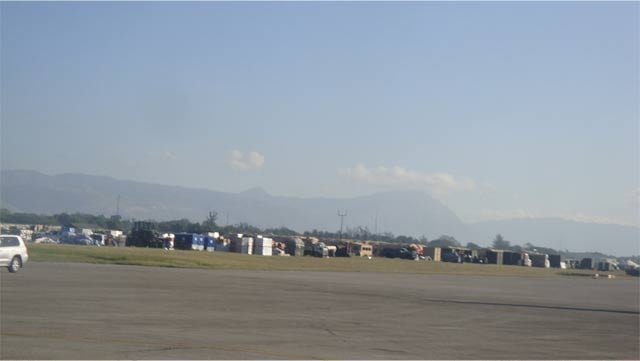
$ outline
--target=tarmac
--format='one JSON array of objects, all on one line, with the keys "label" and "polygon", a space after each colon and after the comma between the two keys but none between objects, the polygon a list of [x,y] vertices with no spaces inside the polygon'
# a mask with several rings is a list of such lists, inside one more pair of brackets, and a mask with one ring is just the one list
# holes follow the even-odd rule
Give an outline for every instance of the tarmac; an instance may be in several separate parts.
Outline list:
[{"label": "tarmac", "polygon": [[0,358],[9,359],[640,359],[639,342],[639,284],[637,279],[593,279],[585,277],[556,277],[534,278],[498,276],[487,277],[442,275],[373,273],[216,270],[32,262],[15,274],[0,270]]}]

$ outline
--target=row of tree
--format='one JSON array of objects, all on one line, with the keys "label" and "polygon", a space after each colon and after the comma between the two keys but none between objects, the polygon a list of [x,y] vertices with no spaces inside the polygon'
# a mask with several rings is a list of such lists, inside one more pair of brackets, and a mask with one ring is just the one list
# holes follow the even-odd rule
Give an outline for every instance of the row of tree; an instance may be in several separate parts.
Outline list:
[{"label": "row of tree", "polygon": [[[101,215],[94,215],[82,213],[60,213],[52,215],[42,215],[31,213],[13,212],[3,207],[0,211],[0,222],[18,224],[34,224],[65,226],[70,225],[82,228],[121,230],[127,233],[132,229],[135,222],[135,219],[125,219],[116,215],[108,217]],[[202,233],[216,231],[225,234],[239,233],[256,234],[261,233],[283,235],[297,235],[298,233],[285,227],[261,229],[246,223],[224,226],[219,226],[216,222],[218,216],[216,212],[210,212],[203,222],[192,222],[187,218],[182,219],[156,222],[152,221],[156,230],[163,233]]]},{"label": "row of tree", "polygon": [[[188,219],[153,222],[157,231],[164,233],[202,233],[217,231],[223,234],[233,234],[237,233],[252,234],[264,234],[286,236],[304,235],[324,239],[338,239],[367,240],[383,242],[408,244],[413,243],[421,244],[431,247],[463,247],[461,243],[452,236],[444,235],[430,241],[424,236],[417,238],[402,235],[396,236],[392,233],[386,232],[379,234],[373,233],[366,227],[347,227],[343,233],[317,230],[307,231],[301,234],[286,227],[270,228],[263,229],[246,223],[241,223],[234,225],[221,226],[217,224],[218,216],[216,212],[212,212],[201,222],[192,222]],[[41,215],[30,213],[12,212],[3,207],[0,211],[0,223],[59,225],[73,225],[77,227],[108,230],[113,229],[121,230],[128,233],[132,229],[135,219],[123,219],[119,216],[94,215],[81,213],[62,213],[51,215]],[[568,256],[573,254],[565,250],[564,252],[527,243],[523,246],[513,245],[498,233],[492,243],[492,247],[498,249],[517,251],[535,251],[550,254],[564,254]],[[483,247],[475,243],[469,241],[464,247],[472,249],[478,249]]]},{"label": "row of tree", "polygon": [[[30,213],[12,212],[3,207],[0,211],[0,221],[6,223],[26,224],[69,225],[74,225],[78,227],[100,229],[118,229],[126,232],[130,231],[135,220],[131,219],[124,219],[116,215],[108,217],[101,215],[94,215],[82,213],[62,213],[51,215],[41,215]],[[186,218],[166,221],[154,222],[156,230],[163,233],[201,233],[217,231],[223,234],[243,233],[248,234],[269,234],[285,236],[299,235],[297,232],[286,227],[270,228],[263,229],[246,223],[241,223],[234,225],[221,226],[217,225],[218,213],[210,212],[203,222],[193,222]],[[366,240],[395,243],[418,243],[428,246],[437,247],[462,246],[453,236],[443,235],[429,242],[425,235],[419,238],[401,235],[396,236],[390,232],[386,232],[379,234],[371,232],[368,227],[358,226],[356,227],[347,227],[343,233],[317,230],[307,231],[301,235],[327,239],[339,239]],[[502,249],[514,249],[499,234],[494,241],[493,247]],[[481,248],[477,244],[468,243],[467,248]]]},{"label": "row of tree", "polygon": [[[71,225],[82,228],[103,229],[116,229],[128,232],[132,229],[135,222],[135,219],[124,219],[119,216],[94,215],[82,213],[62,213],[51,215],[41,215],[30,213],[13,212],[3,207],[0,211],[0,223],[59,225],[60,226]],[[152,221],[156,230],[162,233],[203,233],[215,231],[225,234],[243,233],[248,234],[268,234],[284,236],[300,235],[299,233],[286,227],[268,228],[263,229],[246,223],[222,226],[217,224],[218,214],[214,212],[210,212],[203,222],[193,222],[186,218],[159,222]],[[427,240],[424,236],[419,239],[402,235],[396,236],[389,232],[374,234],[366,227],[359,226],[357,227],[349,227],[342,233],[316,230],[304,232],[302,235],[326,239],[340,239],[369,240],[386,242],[409,243],[421,243],[427,245]]]},{"label": "row of tree", "polygon": [[369,231],[368,227],[359,226],[355,227],[347,227],[345,231],[341,233],[339,231],[333,232],[327,231],[323,231],[315,229],[311,231],[306,231],[301,235],[325,239],[336,239],[365,240],[394,243],[421,243],[426,244],[426,237],[422,236],[419,240],[413,237],[401,235],[397,236],[390,232],[386,232],[379,234],[373,233]]},{"label": "row of tree", "polygon": [[123,219],[119,216],[113,216],[107,217],[103,215],[95,215],[80,213],[76,213],[70,214],[66,213],[62,213],[51,215],[41,215],[32,213],[12,212],[3,207],[0,211],[0,223],[29,224],[58,225],[60,226],[72,224],[94,228],[107,229],[130,229],[132,226],[132,221]]}]

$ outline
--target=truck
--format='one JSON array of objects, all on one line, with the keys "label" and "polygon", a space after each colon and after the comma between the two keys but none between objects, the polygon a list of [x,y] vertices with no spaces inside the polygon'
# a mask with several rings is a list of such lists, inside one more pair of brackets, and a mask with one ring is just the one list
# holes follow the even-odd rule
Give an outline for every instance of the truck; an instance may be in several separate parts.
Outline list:
[{"label": "truck", "polygon": [[135,222],[130,234],[126,239],[126,247],[136,247],[159,248],[163,248],[163,241],[158,232],[155,231],[155,224],[152,222],[137,221],[139,222]]}]

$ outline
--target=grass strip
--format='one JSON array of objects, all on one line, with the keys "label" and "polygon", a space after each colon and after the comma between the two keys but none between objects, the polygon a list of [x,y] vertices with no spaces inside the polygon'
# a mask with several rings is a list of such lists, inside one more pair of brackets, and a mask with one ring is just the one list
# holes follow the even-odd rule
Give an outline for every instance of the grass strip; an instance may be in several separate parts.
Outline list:
[{"label": "grass strip", "polygon": [[[583,276],[581,278],[593,275],[597,271],[581,270],[568,270],[475,264],[457,264],[453,263],[377,258],[369,259],[365,257],[335,258],[261,256],[222,252],[206,252],[177,250],[169,251],[160,249],[125,247],[97,247],[87,246],[30,244],[28,248],[31,262],[67,262],[101,264],[113,264],[186,268],[231,269],[276,271],[328,271],[439,274],[492,276],[552,277],[557,276]],[[612,274],[619,278],[630,278],[623,272],[599,272],[603,274]]]}]

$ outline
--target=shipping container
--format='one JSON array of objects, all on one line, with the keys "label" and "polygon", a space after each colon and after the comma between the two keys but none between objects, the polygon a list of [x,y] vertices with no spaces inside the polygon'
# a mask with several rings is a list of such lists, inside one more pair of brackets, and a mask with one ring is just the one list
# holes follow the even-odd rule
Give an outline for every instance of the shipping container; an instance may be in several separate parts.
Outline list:
[{"label": "shipping container", "polygon": [[273,239],[269,238],[258,235],[254,241],[253,248],[253,254],[257,255],[268,256],[272,256]]},{"label": "shipping container", "polygon": [[242,237],[233,237],[230,239],[229,250],[230,252],[239,253],[243,252],[242,251]]},{"label": "shipping container", "polygon": [[615,271],[619,270],[618,263],[613,260],[605,260],[598,262],[598,270],[601,271]]},{"label": "shipping container", "polygon": [[591,258],[583,258],[580,263],[580,268],[583,269],[594,269],[594,260]]},{"label": "shipping container", "polygon": [[228,239],[223,237],[217,237],[215,241],[215,251],[218,252],[230,252],[231,250],[231,240]]},{"label": "shipping container", "polygon": [[243,237],[242,236],[240,245],[241,245],[240,253],[247,254],[252,254],[253,252],[253,241],[254,241],[252,237]]},{"label": "shipping container", "polygon": [[439,247],[427,247],[423,248],[423,256],[426,257],[430,257],[432,261],[440,262],[441,260],[441,248]]},{"label": "shipping container", "polygon": [[544,254],[530,254],[530,258],[532,262],[532,266],[535,267],[546,268],[549,263],[549,259],[548,255]]},{"label": "shipping container", "polygon": [[209,236],[204,236],[204,249],[207,251],[211,252],[215,251],[216,245],[216,238]]},{"label": "shipping container", "polygon": [[300,238],[296,237],[292,238],[289,238],[285,240],[284,239],[285,247],[285,252],[290,255],[293,256],[302,256],[304,255],[305,247],[305,243]]},{"label": "shipping container", "polygon": [[508,251],[504,251],[503,254],[503,264],[506,265],[521,265],[522,263],[522,253],[518,252]]},{"label": "shipping container", "polygon": [[487,263],[490,264],[502,265],[503,263],[503,250],[498,250],[488,249],[486,252]]},{"label": "shipping container", "polygon": [[204,250],[204,236],[200,234],[190,233],[179,233],[175,235],[174,244],[174,249],[191,250],[197,250],[201,251]]},{"label": "shipping container", "polygon": [[549,257],[550,267],[555,268],[561,268],[561,257],[562,256],[553,254],[554,255],[549,255]]}]

